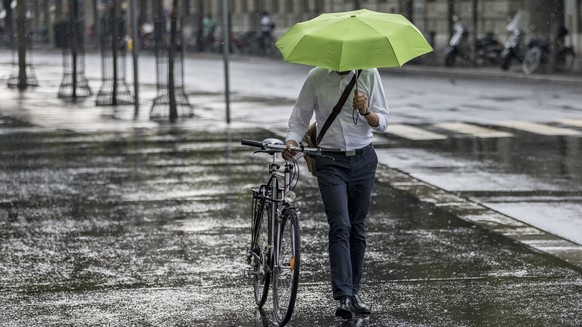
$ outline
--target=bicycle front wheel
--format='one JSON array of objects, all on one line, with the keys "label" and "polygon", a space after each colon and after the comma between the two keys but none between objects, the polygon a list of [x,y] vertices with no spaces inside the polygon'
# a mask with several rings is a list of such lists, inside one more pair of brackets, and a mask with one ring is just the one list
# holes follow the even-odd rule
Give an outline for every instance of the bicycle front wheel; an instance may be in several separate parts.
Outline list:
[{"label": "bicycle front wheel", "polygon": [[274,266],[273,273],[273,297],[274,313],[276,321],[282,326],[286,324],[290,319],[294,308],[298,287],[300,267],[300,234],[299,229],[298,214],[296,210],[292,208],[284,211],[284,214],[279,225],[279,236],[277,242],[277,252],[274,256],[278,259]]}]

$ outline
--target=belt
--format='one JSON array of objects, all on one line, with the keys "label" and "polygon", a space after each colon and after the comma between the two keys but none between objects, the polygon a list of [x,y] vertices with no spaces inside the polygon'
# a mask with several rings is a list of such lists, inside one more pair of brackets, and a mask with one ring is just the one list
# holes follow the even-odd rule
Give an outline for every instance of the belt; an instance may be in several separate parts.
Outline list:
[{"label": "belt", "polygon": [[366,146],[362,148],[353,150],[345,151],[329,149],[322,149],[322,152],[325,154],[339,155],[346,156],[353,156],[360,155],[372,147],[371,143]]}]

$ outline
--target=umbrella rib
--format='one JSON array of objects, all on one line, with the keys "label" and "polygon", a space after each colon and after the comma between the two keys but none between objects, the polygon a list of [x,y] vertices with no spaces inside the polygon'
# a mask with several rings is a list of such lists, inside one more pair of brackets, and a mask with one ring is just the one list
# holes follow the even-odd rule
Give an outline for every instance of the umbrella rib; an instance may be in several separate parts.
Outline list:
[{"label": "umbrella rib", "polygon": [[[399,66],[402,66],[405,62],[400,63],[399,57],[397,53],[391,43],[391,42],[388,42],[394,54],[397,59]],[[417,33],[421,34],[417,27],[411,24],[409,25],[402,25],[399,23],[395,23],[395,25],[405,27],[410,27],[414,29]],[[381,31],[380,31],[366,21],[361,20],[359,21],[377,32],[381,33]],[[373,20],[375,21],[382,22],[382,20],[374,17],[368,17],[369,20]],[[384,37],[389,41],[388,36]],[[429,52],[431,51],[427,51],[425,52]]]},{"label": "umbrella rib", "polygon": [[[400,64],[399,58],[397,53],[392,45],[388,36],[384,36],[384,38],[388,41],[387,43],[390,47],[396,58],[399,65],[400,66],[405,63]],[[363,24],[364,24],[368,27],[379,33],[383,34],[382,31],[380,31],[376,28],[365,21],[361,20],[359,21]]]},{"label": "umbrella rib", "polygon": [[401,65],[405,63],[400,64],[400,59],[399,61],[398,55],[395,50],[387,36],[385,36],[385,38],[388,42],[388,44],[392,50],[392,53],[393,51],[395,57],[396,57],[398,65],[401,66],[403,66]]}]

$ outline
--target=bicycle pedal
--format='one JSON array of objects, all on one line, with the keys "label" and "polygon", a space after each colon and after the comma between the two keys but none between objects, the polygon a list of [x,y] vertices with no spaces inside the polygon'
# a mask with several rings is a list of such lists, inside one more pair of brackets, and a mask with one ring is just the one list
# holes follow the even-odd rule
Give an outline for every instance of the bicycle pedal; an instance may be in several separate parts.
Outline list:
[{"label": "bicycle pedal", "polygon": [[258,272],[255,267],[248,267],[244,269],[244,276],[249,279],[255,279],[258,274]]},{"label": "bicycle pedal", "polygon": [[260,249],[259,247],[255,247],[254,249],[248,251],[247,258],[247,264],[252,265],[255,260],[259,259],[260,253]]}]

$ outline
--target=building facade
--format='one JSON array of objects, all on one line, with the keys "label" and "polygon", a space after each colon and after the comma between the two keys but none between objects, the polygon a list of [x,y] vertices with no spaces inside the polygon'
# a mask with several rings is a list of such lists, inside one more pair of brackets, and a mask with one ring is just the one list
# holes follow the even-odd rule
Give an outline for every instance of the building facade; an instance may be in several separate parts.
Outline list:
[{"label": "building facade", "polygon": [[[447,44],[450,37],[453,16],[462,21],[469,27],[470,34],[479,37],[488,32],[494,32],[502,43],[507,35],[506,27],[508,20],[520,9],[525,12],[522,28],[527,37],[535,34],[548,36],[557,24],[565,26],[570,32],[565,42],[574,46],[576,53],[582,58],[582,0],[228,0],[231,30],[234,35],[258,30],[261,13],[268,12],[275,23],[274,36],[279,36],[295,23],[315,17],[321,13],[344,11],[362,8],[390,13],[400,13],[412,20],[434,46],[435,50],[443,49]],[[119,0],[122,10],[129,10],[132,2],[137,4],[139,26],[153,22],[152,8],[157,8],[157,3],[161,1],[165,9],[169,12],[173,3],[178,2],[182,6],[184,37],[188,38],[198,34],[202,27],[202,18],[209,15],[213,17],[217,23],[216,35],[220,36],[223,0]],[[34,31],[49,31],[53,23],[65,15],[70,1],[78,1],[84,9],[82,17],[88,31],[92,31],[99,12],[111,4],[114,0],[23,0],[27,3]],[[6,12],[10,10],[11,0],[3,0],[0,4],[0,27],[6,31]]]},{"label": "building facade", "polygon": [[[506,27],[510,19],[521,9],[525,14],[521,26],[527,38],[536,35],[549,35],[556,24],[565,26],[570,33],[565,41],[574,46],[576,53],[582,54],[582,0],[229,0],[232,29],[234,33],[254,30],[258,29],[258,21],[261,12],[268,12],[276,23],[275,36],[281,35],[294,23],[312,18],[322,13],[352,10],[356,8],[364,8],[382,12],[403,14],[413,21],[416,25],[434,45],[437,50],[446,46],[450,37],[453,16],[465,23],[473,35],[480,37],[489,32],[495,33],[503,43],[508,33]],[[222,0],[187,0],[188,4],[185,9],[186,19],[194,29],[199,15],[211,14],[220,21],[222,14]],[[171,0],[166,0],[166,5],[171,5]]]}]

